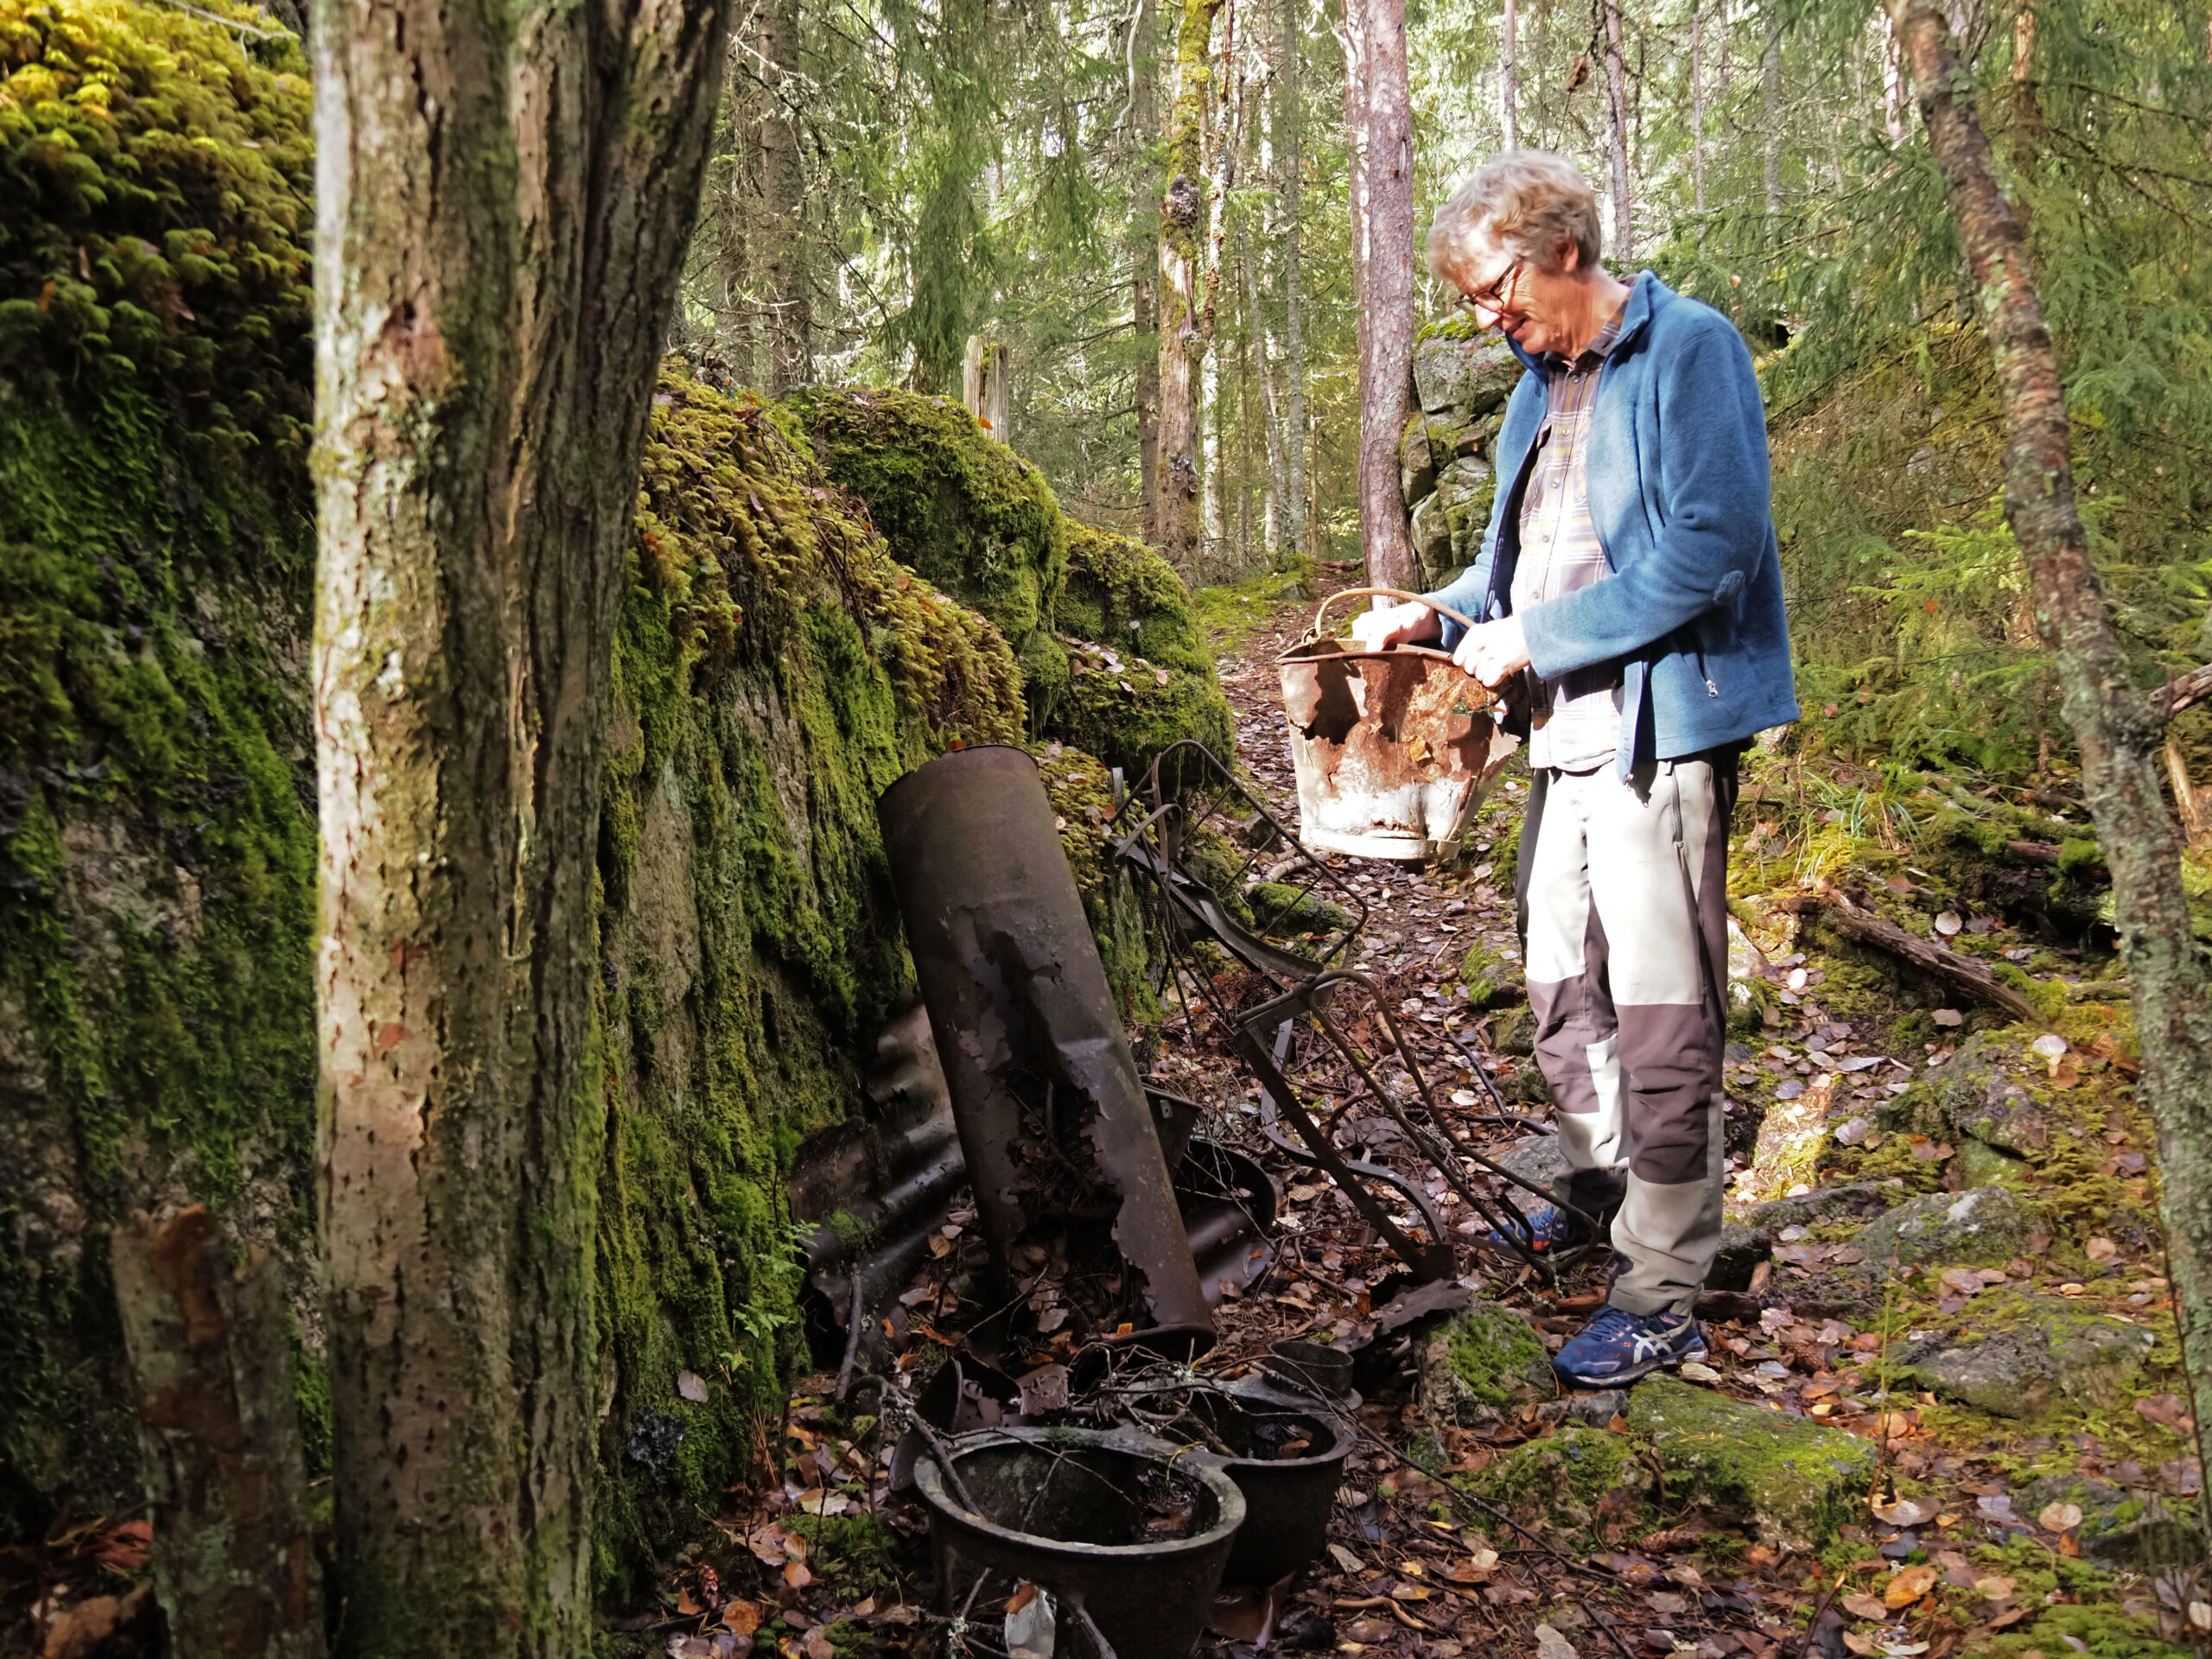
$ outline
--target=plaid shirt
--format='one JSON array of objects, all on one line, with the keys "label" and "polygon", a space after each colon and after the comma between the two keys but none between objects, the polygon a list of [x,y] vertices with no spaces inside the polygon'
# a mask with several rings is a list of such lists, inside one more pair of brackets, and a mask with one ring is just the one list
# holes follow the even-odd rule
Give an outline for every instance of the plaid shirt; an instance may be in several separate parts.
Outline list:
[{"label": "plaid shirt", "polygon": [[[1547,601],[1592,586],[1611,575],[1590,515],[1586,484],[1586,435],[1601,368],[1618,334],[1622,314],[1618,310],[1572,364],[1556,354],[1548,354],[1548,406],[1520,515],[1520,553],[1510,593],[1512,610],[1520,614]],[[1545,680],[1525,670],[1533,709],[1528,758],[1529,766],[1581,772],[1604,766],[1616,755],[1620,728],[1622,676],[1618,664],[1607,662]]]}]

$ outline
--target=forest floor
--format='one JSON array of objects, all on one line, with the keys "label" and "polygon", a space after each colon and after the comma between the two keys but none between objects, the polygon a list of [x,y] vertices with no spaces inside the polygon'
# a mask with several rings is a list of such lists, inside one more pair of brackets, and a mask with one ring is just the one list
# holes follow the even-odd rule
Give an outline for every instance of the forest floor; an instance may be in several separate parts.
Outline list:
[{"label": "forest floor", "polygon": [[[2199,1650],[2212,1613],[2189,1526],[2199,1479],[2158,1231],[2150,1130],[2129,1100],[2132,1039],[2107,932],[2043,894],[2051,859],[2000,791],[1861,774],[1834,760],[1753,753],[1737,823],[1728,1065],[1731,1228],[1703,1313],[1709,1357],[1621,1394],[1558,1397],[1543,1361],[1602,1300],[1605,1266],[1593,1251],[1549,1285],[1491,1249],[1448,1185],[1430,1181],[1477,1306],[1376,1336],[1401,1276],[1327,1179],[1285,1164],[1255,1133],[1258,1093],[1218,1040],[1173,1009],[1153,1080],[1208,1106],[1208,1132],[1272,1160],[1282,1192],[1274,1270],[1223,1309],[1208,1374],[1233,1375],[1288,1336],[1364,1347],[1362,1427],[1322,1557],[1283,1585],[1224,1592],[1205,1652],[1318,1649],[1423,1656],[2005,1656],[2144,1659]],[[957,1628],[929,1608],[922,1514],[888,1490],[888,1437],[876,1417],[841,1409],[828,1376],[793,1396],[782,1484],[717,1522],[721,1545],[672,1564],[651,1639],[690,1659],[752,1649],[808,1659],[863,1651],[1006,1653],[1000,1613],[979,1607]],[[1359,959],[1402,1023],[1461,1144],[1541,1177],[1549,1104],[1527,1053],[1510,874],[1525,783],[1508,776],[1456,868],[1344,864],[1370,910]],[[1206,595],[1245,768],[1278,815],[1296,821],[1274,658],[1306,626],[1311,606],[1249,592]],[[1933,950],[1935,969],[1839,934],[1822,903],[1852,906]],[[912,1294],[939,1296],[963,1213]],[[2066,804],[2047,800],[2040,834],[2063,836]],[[1386,1127],[1368,1155],[1391,1157]]]},{"label": "forest floor", "polygon": [[[1548,1283],[1495,1248],[1450,1183],[1426,1182],[1459,1257],[1460,1306],[1392,1325],[1406,1277],[1326,1177],[1285,1161],[1260,1132],[1260,1091],[1198,1010],[1172,997],[1151,1080],[1206,1107],[1205,1132],[1260,1159],[1280,1187],[1274,1269],[1222,1306],[1203,1378],[1232,1378],[1284,1338],[1313,1338],[1359,1351],[1360,1428],[1321,1556],[1282,1584],[1224,1591],[1203,1653],[1325,1650],[1409,1656],[1735,1656],[2158,1659],[2204,1649],[2212,1608],[2191,1527],[2200,1475],[2161,1253],[2150,1128],[2134,1106],[2128,1011],[2059,779],[2030,796],[1956,777],[1885,775],[1813,753],[1756,751],[1749,757],[1731,876],[1730,1228],[1707,1297],[1707,1358],[1618,1393],[1560,1395],[1547,1360],[1603,1300],[1603,1253],[1588,1251]],[[933,1318],[880,1388],[817,1374],[794,1391],[764,1479],[733,1490],[705,1538],[668,1560],[651,1595],[609,1632],[613,1652],[694,1659],[1009,1652],[1001,1607],[948,1621],[932,1600],[925,1511],[891,1487],[896,1427],[937,1358],[960,1349],[959,1267],[976,1256],[972,1210],[955,1210],[902,1301]],[[1428,868],[1332,860],[1369,911],[1356,957],[1402,1030],[1458,1143],[1540,1181],[1552,1166],[1547,1093],[1529,1055],[1510,885],[1526,780],[1510,768],[1457,863]],[[1297,817],[1274,658],[1307,625],[1313,602],[1269,597],[1281,582],[1203,594],[1249,785],[1287,823]],[[81,1528],[12,1566],[45,1585],[143,1571],[143,1525]],[[1345,1126],[1370,1160],[1423,1170],[1387,1118],[1371,1114]],[[74,1613],[36,1621],[48,1655],[137,1650],[84,1639]],[[103,1633],[118,1637],[150,1611],[143,1598],[108,1597]],[[1385,1022],[1349,988],[1339,1016],[1370,1046]]]}]

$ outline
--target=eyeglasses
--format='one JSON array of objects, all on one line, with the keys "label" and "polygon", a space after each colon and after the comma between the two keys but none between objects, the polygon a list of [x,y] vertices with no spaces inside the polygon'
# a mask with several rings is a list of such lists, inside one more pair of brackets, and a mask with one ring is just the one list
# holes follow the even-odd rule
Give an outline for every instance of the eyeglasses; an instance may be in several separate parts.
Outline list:
[{"label": "eyeglasses", "polygon": [[1525,260],[1517,257],[1491,283],[1478,289],[1465,291],[1461,302],[1471,308],[1478,308],[1497,314],[1503,308],[1503,293],[1517,275]]}]

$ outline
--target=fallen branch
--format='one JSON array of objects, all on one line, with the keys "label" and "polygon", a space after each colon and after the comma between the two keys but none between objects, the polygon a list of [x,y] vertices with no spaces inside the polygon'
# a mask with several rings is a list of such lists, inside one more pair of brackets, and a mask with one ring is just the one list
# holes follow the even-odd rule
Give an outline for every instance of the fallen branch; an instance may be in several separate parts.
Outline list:
[{"label": "fallen branch", "polygon": [[2212,664],[2205,664],[2171,679],[2153,697],[2153,711],[2160,719],[2169,719],[2187,709],[2212,696]]},{"label": "fallen branch", "polygon": [[1832,888],[1783,897],[1774,907],[1802,916],[1818,913],[1845,938],[1883,950],[1967,997],[2025,1021],[2039,1019],[2038,1012],[2025,997],[1998,979],[1980,962],[1913,934],[1858,906]]}]

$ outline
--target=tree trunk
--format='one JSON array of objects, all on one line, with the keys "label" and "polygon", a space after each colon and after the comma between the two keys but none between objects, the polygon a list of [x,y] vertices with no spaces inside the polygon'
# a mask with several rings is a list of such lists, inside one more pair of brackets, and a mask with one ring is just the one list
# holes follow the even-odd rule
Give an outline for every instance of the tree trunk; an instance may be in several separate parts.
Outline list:
[{"label": "tree trunk", "polygon": [[1764,116],[1764,206],[1769,238],[1778,236],[1778,224],[1782,209],[1781,170],[1782,24],[1778,17],[1769,23],[1763,67]]},{"label": "tree trunk", "polygon": [[1298,0],[1282,0],[1282,47],[1279,85],[1277,153],[1282,170],[1284,299],[1284,415],[1286,471],[1283,553],[1287,561],[1309,553],[1306,478],[1307,425],[1301,236],[1302,201],[1302,35]]},{"label": "tree trunk", "polygon": [[1205,200],[1202,150],[1205,103],[1211,76],[1210,48],[1213,23],[1223,0],[1185,0],[1177,36],[1174,91],[1166,136],[1166,188],[1160,208],[1160,426],[1155,518],[1160,543],[1169,561],[1188,575],[1194,570],[1200,542],[1201,439],[1197,395],[1206,341],[1202,325],[1199,264]]},{"label": "tree trunk", "polygon": [[2158,1128],[2161,1194],[2183,1357],[2190,1368],[2196,1421],[2212,1421],[2212,1027],[2181,875],[2179,843],[2160,790],[2157,757],[2163,719],[2152,696],[2139,690],[2109,617],[2075,502],[2063,381],[2027,257],[2025,228],[2005,198],[1946,19],[1931,0],[1896,0],[1891,14],[1973,276],[2007,418],[2005,510],[2022,553],[2039,632],[2057,664],[2064,711],[2082,754],[2082,787],[2113,881],[2115,925],[2132,986],[2142,1065],[2137,1095]]},{"label": "tree trunk", "polygon": [[1618,0],[1607,0],[1604,8],[1610,126],[1610,144],[1614,221],[1612,257],[1625,276],[1636,257],[1629,150],[1627,93],[1622,46],[1622,26]]},{"label": "tree trunk", "polygon": [[1411,368],[1414,303],[1413,175],[1404,0],[1348,0],[1363,10],[1365,249],[1359,264],[1366,279],[1358,302],[1364,325],[1360,372],[1360,525],[1368,582],[1372,585],[1406,588],[1415,573],[1400,476],[1399,440],[1412,404]]},{"label": "tree trunk", "polygon": [[1693,0],[1690,16],[1691,27],[1688,69],[1691,99],[1692,156],[1694,211],[1699,219],[1698,237],[1702,245],[1707,207],[1706,188],[1705,101],[1702,75],[1704,12],[1701,6]]},{"label": "tree trunk", "polygon": [[797,96],[800,46],[798,0],[766,0],[762,7],[765,106],[761,138],[763,192],[772,248],[773,296],[771,329],[771,388],[779,394],[811,380],[811,289],[804,220],[805,187],[801,157],[791,119],[791,102]]},{"label": "tree trunk", "polygon": [[594,1446],[600,1346],[594,1323],[596,1177],[604,1142],[593,891],[614,630],[653,377],[696,209],[728,38],[723,0],[627,9],[524,1],[501,8],[397,0],[382,10],[325,0],[315,20],[318,575],[314,661],[321,840],[318,1035],[322,1071],[320,1166],[343,1651],[378,1656],[510,1653],[545,1659],[590,1652]]},{"label": "tree trunk", "polygon": [[1153,177],[1148,168],[1150,148],[1158,137],[1156,20],[1150,0],[1138,0],[1130,41],[1132,141],[1137,158],[1131,232],[1140,238],[1133,263],[1132,319],[1137,353],[1135,397],[1140,474],[1140,535],[1147,543],[1159,539],[1157,502],[1160,448],[1160,349],[1155,285],[1161,258]]},{"label": "tree trunk", "polygon": [[1718,0],[1716,17],[1718,48],[1715,72],[1715,105],[1724,127],[1726,124],[1732,85],[1732,39],[1731,27],[1731,0]]},{"label": "tree trunk", "polygon": [[1502,149],[1509,151],[1519,147],[1517,110],[1517,0],[1503,0],[1498,42],[1500,73],[1500,108]]},{"label": "tree trunk", "polygon": [[234,1268],[230,1242],[207,1209],[194,1205],[160,1224],[142,1213],[113,1230],[111,1250],[118,1312],[130,1357],[153,1525],[152,1561],[174,1653],[198,1659],[320,1659],[325,1649],[321,1588],[315,1569],[313,1522],[298,1417],[288,1311],[273,1257],[251,1245]]},{"label": "tree trunk", "polygon": [[[1257,239],[1248,232],[1242,251],[1248,315],[1248,350],[1256,350],[1259,359],[1256,366],[1266,457],[1265,543],[1273,568],[1280,568],[1283,548],[1288,477],[1279,403],[1266,349],[1266,335],[1258,276],[1259,250],[1254,245]],[[1248,366],[1247,388],[1253,376]]]}]

